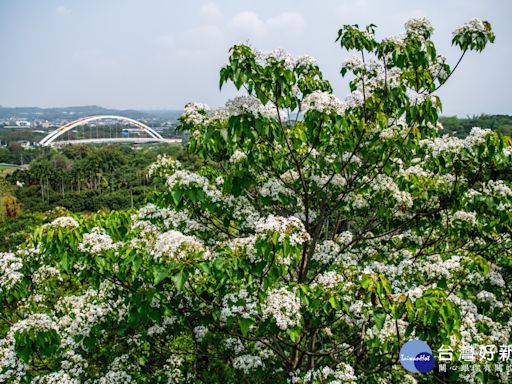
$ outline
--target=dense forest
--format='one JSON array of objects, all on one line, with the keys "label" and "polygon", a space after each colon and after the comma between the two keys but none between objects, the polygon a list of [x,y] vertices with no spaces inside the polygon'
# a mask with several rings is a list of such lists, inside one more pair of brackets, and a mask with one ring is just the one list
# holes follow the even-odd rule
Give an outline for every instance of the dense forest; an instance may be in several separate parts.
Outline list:
[{"label": "dense forest", "polygon": [[460,118],[456,116],[445,116],[440,118],[441,123],[443,124],[445,133],[459,137],[465,137],[470,133],[471,128],[476,127],[486,128],[499,131],[506,135],[512,135],[512,116],[508,115],[494,115],[480,114],[482,115],[477,115]]},{"label": "dense forest", "polygon": [[[27,232],[34,226],[51,219],[58,213],[67,210],[71,212],[95,212],[99,210],[117,210],[141,206],[151,192],[161,187],[154,184],[147,177],[147,167],[157,159],[159,155],[170,155],[178,159],[187,167],[197,168],[197,159],[188,155],[181,144],[172,145],[132,146],[118,144],[97,146],[85,145],[69,145],[58,149],[40,148],[33,150],[22,150],[35,156],[28,167],[20,168],[4,176],[0,189],[2,207],[0,211],[0,250],[8,249],[12,244],[19,243]],[[25,153],[25,159],[30,157]]]}]

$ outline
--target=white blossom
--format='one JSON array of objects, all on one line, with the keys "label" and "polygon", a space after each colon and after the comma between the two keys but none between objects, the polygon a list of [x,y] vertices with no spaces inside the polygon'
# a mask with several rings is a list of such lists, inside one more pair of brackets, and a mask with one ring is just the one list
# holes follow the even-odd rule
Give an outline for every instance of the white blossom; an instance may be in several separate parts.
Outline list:
[{"label": "white blossom", "polygon": [[14,254],[7,252],[8,253],[2,252],[0,254],[0,290],[7,290],[13,288],[23,277],[21,270],[23,266],[22,259]]},{"label": "white blossom", "polygon": [[171,230],[159,235],[156,242],[153,254],[157,260],[163,260],[168,259],[176,261],[183,261],[192,255],[196,255],[201,253],[206,254],[206,248],[196,237],[185,235],[178,231]]},{"label": "white blossom", "polygon": [[193,330],[195,338],[198,342],[202,342],[206,336],[209,332],[209,331],[208,327],[200,325],[201,326],[195,326]]},{"label": "white blossom", "polygon": [[264,319],[272,317],[276,322],[277,326],[282,330],[286,330],[291,327],[297,326],[300,322],[301,316],[300,312],[301,306],[300,298],[290,291],[283,287],[284,288],[273,289],[267,294],[267,298],[264,304],[262,304],[262,314]]},{"label": "white blossom", "polygon": [[482,33],[486,35],[489,35],[490,31],[488,31],[483,21],[479,19],[475,18],[475,19],[469,21],[457,28],[453,31],[453,36],[457,36],[463,34],[469,34],[473,35]]},{"label": "white blossom", "polygon": [[180,168],[181,164],[178,160],[172,158],[165,155],[158,155],[157,160],[148,167],[148,177],[152,177],[156,175],[160,176],[164,176],[174,171],[179,168]]},{"label": "white blossom", "polygon": [[103,228],[95,227],[90,232],[83,235],[82,242],[78,245],[78,249],[82,252],[91,254],[96,255],[104,252],[110,250],[114,250],[118,248],[122,243],[118,242],[114,242],[110,236],[106,232]]},{"label": "white blossom", "polygon": [[347,106],[347,105],[331,93],[323,91],[315,91],[305,97],[302,103],[302,108],[304,111],[313,110],[324,113],[329,113],[333,112],[337,114],[343,114]]},{"label": "white blossom", "polygon": [[239,96],[227,101],[225,107],[226,110],[229,115],[236,116],[248,113],[256,117],[262,117],[270,119],[278,119],[278,112],[275,106],[269,103],[263,105],[257,98],[250,96]]},{"label": "white blossom", "polygon": [[455,221],[463,221],[468,223],[472,225],[476,225],[477,221],[476,217],[476,213],[472,212],[468,212],[459,210],[455,212],[452,216],[452,220]]},{"label": "white blossom", "polygon": [[242,161],[246,159],[247,157],[246,153],[237,149],[232,155],[229,160],[230,163],[237,163]]},{"label": "white blossom", "polygon": [[281,244],[286,238],[291,245],[300,245],[310,240],[310,236],[306,231],[304,225],[301,220],[293,216],[285,217],[270,215],[265,218],[259,220],[256,224],[256,233],[264,237],[277,232],[279,236],[278,240]]},{"label": "white blossom", "polygon": [[203,124],[208,121],[208,116],[207,112],[211,109],[205,104],[190,102],[185,105],[183,114],[181,118],[185,123],[193,125],[199,125]]},{"label": "white blossom", "polygon": [[52,227],[73,228],[77,228],[79,227],[79,223],[72,217],[68,216],[63,216],[57,218],[50,223],[46,224],[45,227]]},{"label": "white blossom", "polygon": [[431,34],[434,29],[430,21],[424,17],[419,17],[417,18],[412,18],[406,22],[405,27],[406,31],[410,34],[416,36],[424,36],[426,33]]},{"label": "white blossom", "polygon": [[233,358],[233,368],[243,370],[247,375],[251,371],[260,368],[264,367],[264,364],[259,356],[249,355],[241,355]]}]

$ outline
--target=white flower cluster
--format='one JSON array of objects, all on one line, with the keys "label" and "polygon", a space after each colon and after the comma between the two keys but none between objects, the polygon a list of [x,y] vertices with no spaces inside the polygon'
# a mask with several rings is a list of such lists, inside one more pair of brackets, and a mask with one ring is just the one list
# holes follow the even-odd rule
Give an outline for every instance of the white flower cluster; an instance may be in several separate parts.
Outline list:
[{"label": "white flower cluster", "polygon": [[50,279],[54,277],[59,281],[63,280],[61,276],[60,271],[56,268],[49,266],[42,266],[32,274],[32,279],[33,283],[37,284],[41,284]]},{"label": "white flower cluster", "polygon": [[224,342],[226,350],[228,350],[232,351],[236,354],[238,354],[242,352],[245,348],[241,340],[237,338],[231,337],[227,338]]},{"label": "white flower cluster", "polygon": [[77,296],[67,296],[60,299],[56,306],[57,312],[63,314],[58,320],[59,328],[65,331],[65,333],[70,339],[66,342],[73,343],[73,337],[77,335],[88,336],[94,324],[104,321],[109,314],[114,310],[114,305],[104,300],[103,294],[93,289],[89,289],[83,295]]},{"label": "white flower cluster", "polygon": [[67,373],[60,371],[54,372],[44,375],[35,377],[31,383],[38,384],[78,384],[81,382],[77,379],[73,378]]},{"label": "white flower cluster", "polygon": [[341,250],[340,246],[335,242],[331,240],[324,240],[324,241],[316,245],[315,251],[313,255],[312,259],[320,263],[325,265],[329,265],[337,262],[340,256]]},{"label": "white flower cluster", "polygon": [[238,96],[227,101],[225,107],[226,112],[230,115],[236,116],[248,113],[256,117],[260,116],[269,119],[278,119],[278,112],[275,106],[269,103],[267,105],[263,105],[258,99],[252,96]]},{"label": "white flower cluster", "polygon": [[51,227],[56,228],[54,227],[71,228],[77,228],[79,227],[79,223],[72,217],[68,216],[63,216],[58,218],[57,218],[50,223],[44,225],[46,226],[43,227]]},{"label": "white flower cluster", "polygon": [[184,360],[181,356],[177,355],[173,355],[167,360],[167,364],[164,367],[164,373],[167,379],[167,383],[180,383],[184,380],[183,373],[180,368],[183,364]]},{"label": "white flower cluster", "polygon": [[11,339],[6,339],[0,340],[0,383],[22,383],[26,381],[25,373],[30,367],[16,354],[14,346],[14,338],[12,335]]},{"label": "white flower cluster", "polygon": [[16,333],[21,332],[26,332],[35,331],[36,333],[40,331],[54,331],[59,332],[59,328],[57,324],[52,317],[46,314],[40,313],[33,313],[26,318],[17,322],[11,326],[7,335],[6,340],[14,343],[14,337]]},{"label": "white flower cluster", "polygon": [[384,86],[386,82],[387,87],[395,88],[401,86],[402,73],[403,73],[401,69],[396,67],[391,68],[385,71],[380,68],[378,74],[376,77],[376,85]]},{"label": "white flower cluster", "polygon": [[206,336],[209,332],[209,331],[208,327],[200,325],[201,326],[198,326],[194,327],[193,331],[195,338],[198,342],[202,342]]},{"label": "white flower cluster", "polygon": [[444,135],[444,136],[440,138],[430,139],[424,139],[420,141],[420,145],[426,146],[431,151],[434,156],[436,156],[445,152],[454,153],[460,152],[465,146],[464,140],[453,136]]},{"label": "white flower cluster", "polygon": [[23,266],[22,259],[16,256],[15,254],[7,252],[7,253],[2,252],[0,255],[0,290],[8,290],[15,286],[23,277],[22,273],[20,271]]},{"label": "white flower cluster", "polygon": [[401,169],[399,173],[399,176],[403,177],[407,177],[411,175],[418,177],[425,177],[429,178],[433,176],[432,172],[424,170],[421,165],[413,165],[406,169]]},{"label": "white flower cluster", "polygon": [[163,227],[166,229],[175,229],[179,228],[183,233],[193,233],[199,231],[205,231],[206,229],[204,225],[192,219],[184,211],[178,211],[168,208],[162,208],[150,203],[140,209],[137,214],[132,216],[133,223],[131,229],[140,230],[139,237],[145,240],[155,239],[158,234],[158,226],[151,223],[155,221],[163,223]]},{"label": "white flower cluster", "polygon": [[300,372],[296,372],[293,377],[289,381],[290,384],[308,384],[321,383],[338,384],[355,383],[357,379],[353,367],[342,362],[334,369],[327,366],[315,369],[312,369],[306,372],[303,377],[300,377]]},{"label": "white flower cluster", "polygon": [[302,103],[302,109],[305,111],[312,110],[324,113],[335,113],[340,115],[343,114],[347,107],[347,104],[340,100],[333,94],[328,92],[322,91],[317,90],[310,94],[305,97]]},{"label": "white flower cluster", "polygon": [[353,236],[352,232],[348,231],[345,231],[341,233],[336,237],[336,240],[340,243],[344,245],[349,245],[353,240]]},{"label": "white flower cluster", "polygon": [[461,256],[453,256],[448,259],[444,260],[440,255],[433,255],[426,257],[423,261],[416,263],[415,267],[416,271],[420,271],[430,278],[437,278],[441,277],[451,278],[455,274],[462,270],[461,260]]},{"label": "white flower cluster", "polygon": [[242,255],[246,257],[251,262],[255,262],[259,261],[256,254],[255,245],[257,239],[256,236],[249,236],[241,238],[234,238],[227,241],[223,244],[227,245],[231,250],[235,256]]},{"label": "white flower cluster", "polygon": [[246,153],[237,149],[238,150],[235,150],[231,157],[230,156],[229,162],[233,164],[240,162],[246,159],[247,157]]},{"label": "white flower cluster", "polygon": [[181,118],[185,123],[193,125],[201,125],[208,120],[208,113],[209,109],[208,105],[194,102],[190,102],[185,105],[183,114]]},{"label": "white flower cluster", "polygon": [[29,367],[17,355],[15,349],[16,339],[16,335],[20,333],[29,333],[37,337],[40,332],[56,331],[58,333],[58,327],[54,320],[46,314],[40,313],[31,313],[28,317],[13,324],[7,333],[4,338],[0,339],[0,382],[5,383],[20,383],[25,382],[25,373]]},{"label": "white flower cluster", "polygon": [[258,311],[256,311],[258,302],[256,296],[244,288],[242,288],[236,293],[229,293],[224,296],[222,301],[223,305],[220,315],[220,320],[225,322],[232,317],[239,317],[248,319],[256,315]]},{"label": "white flower cluster", "polygon": [[293,181],[299,180],[300,176],[298,172],[296,170],[290,169],[289,169],[280,176],[280,179],[284,182],[289,184],[295,182]]},{"label": "white flower cluster", "polygon": [[249,355],[247,354],[238,356],[233,359],[233,368],[243,370],[247,375],[251,370],[253,370],[264,367],[264,364],[260,356]]},{"label": "white flower cluster", "polygon": [[85,373],[88,366],[89,365],[86,359],[81,355],[77,353],[71,349],[63,353],[62,357],[61,366],[61,370],[69,374],[73,378],[79,377]]},{"label": "white flower cluster", "polygon": [[466,222],[472,225],[476,225],[477,224],[476,213],[472,212],[468,212],[459,210],[454,213],[451,218],[452,222],[455,221],[461,221]]},{"label": "white flower cluster", "polygon": [[500,308],[503,308],[504,304],[500,301],[497,300],[496,297],[494,293],[483,290],[477,294],[477,298],[482,301],[489,303],[492,306]]},{"label": "white flower cluster", "polygon": [[347,69],[354,70],[363,70],[369,72],[373,72],[378,71],[382,69],[382,65],[378,62],[375,59],[371,58],[365,61],[363,61],[360,57],[356,56],[352,56],[344,62],[343,62],[342,66]]},{"label": "white flower cluster", "polygon": [[430,21],[424,17],[419,17],[417,18],[413,18],[407,21],[405,25],[405,28],[408,34],[418,37],[422,37],[427,33],[431,34],[434,29]]},{"label": "white flower cluster", "polygon": [[403,47],[404,45],[405,34],[401,34],[399,35],[393,36],[385,38],[382,41],[382,43],[384,43],[398,46],[399,47]]},{"label": "white flower cluster", "polygon": [[276,49],[276,50],[265,52],[257,50],[256,52],[256,59],[257,63],[264,66],[276,62],[280,62],[284,63],[285,67],[291,70],[295,67],[311,67],[318,66],[318,63],[316,59],[309,55],[303,55],[296,57],[293,56],[283,49]]},{"label": "white flower cluster", "polygon": [[485,143],[487,136],[492,135],[493,133],[491,129],[483,129],[479,127],[473,127],[470,132],[470,134],[466,137],[465,142],[467,147],[471,147]]},{"label": "white flower cluster", "polygon": [[291,196],[295,193],[292,190],[284,186],[282,182],[278,179],[274,178],[270,178],[262,185],[259,192],[262,196],[266,197],[270,197],[274,201],[278,201],[280,196]]},{"label": "white flower cluster", "polygon": [[301,302],[298,296],[284,287],[276,289],[273,289],[268,293],[267,298],[264,304],[262,304],[262,315],[264,319],[271,317],[273,317],[278,327],[283,330],[286,330],[299,324],[301,317],[300,311],[301,307]]},{"label": "white flower cluster", "polygon": [[196,255],[202,253],[204,257],[207,257],[207,251],[204,245],[196,237],[184,235],[180,232],[174,230],[170,230],[158,236],[153,253],[154,257],[158,260],[163,258],[178,261],[183,261],[192,255]]},{"label": "white flower cluster", "polygon": [[486,137],[493,134],[492,130],[488,129],[484,129],[477,127],[473,127],[469,135],[464,139],[459,138],[446,135],[440,138],[430,139],[424,139],[420,141],[420,145],[425,146],[431,151],[433,156],[437,156],[444,153],[459,153],[463,148],[470,149],[475,146],[485,143]]},{"label": "white flower cluster", "polygon": [[428,100],[435,101],[434,96],[431,95],[426,93],[419,93],[412,89],[408,89],[406,92],[406,96],[408,99],[411,105],[418,105],[427,101]]},{"label": "white flower cluster", "polygon": [[133,382],[133,378],[126,372],[122,370],[110,370],[102,377],[97,381],[97,384],[126,384],[131,383]]},{"label": "white flower cluster", "polygon": [[388,176],[383,174],[379,174],[375,179],[374,183],[372,187],[375,191],[388,191],[392,193],[398,205],[404,205],[409,208],[413,206],[413,201],[412,197],[410,193],[406,191],[401,191],[396,183]]},{"label": "white flower cluster", "polygon": [[186,170],[178,170],[170,176],[167,180],[167,185],[172,188],[173,186],[187,187],[191,185],[195,185],[204,189],[209,183],[207,178],[203,176],[197,174]]},{"label": "white flower cluster", "polygon": [[332,289],[337,288],[344,279],[343,275],[342,275],[335,271],[325,271],[317,276],[313,282],[312,281],[311,287],[315,287],[319,286],[325,289]]},{"label": "white flower cluster", "polygon": [[265,218],[258,220],[256,224],[256,233],[264,238],[268,235],[271,237],[275,232],[279,234],[278,240],[281,244],[286,238],[291,245],[300,245],[310,240],[310,236],[306,231],[304,225],[301,220],[294,216],[286,217],[270,215]]},{"label": "white flower cluster", "polygon": [[180,168],[181,164],[179,161],[165,155],[158,155],[157,160],[148,167],[148,177],[160,176],[164,176]]},{"label": "white flower cluster", "polygon": [[120,242],[114,242],[110,236],[106,233],[105,229],[98,227],[94,227],[90,233],[83,234],[83,238],[81,243],[79,243],[78,248],[81,252],[87,253],[93,255],[97,255],[110,250],[115,250],[123,244]]},{"label": "white flower cluster", "polygon": [[446,61],[447,61],[446,57],[442,56],[443,55],[438,55],[436,58],[435,62],[432,63],[429,68],[429,72],[432,74],[434,78],[439,78],[443,80],[447,79],[450,73],[448,71],[445,67]]},{"label": "white flower cluster", "polygon": [[363,93],[362,84],[362,82],[359,82],[360,86],[360,87],[352,92],[345,98],[345,102],[348,108],[355,108],[363,106],[365,102],[371,95],[370,91],[366,88]]},{"label": "white flower cluster", "polygon": [[487,278],[491,284],[500,287],[504,287],[506,284],[502,274],[497,271],[492,271],[488,273]]},{"label": "white flower cluster", "polygon": [[483,193],[494,194],[503,197],[512,197],[512,190],[504,181],[500,180],[491,180],[486,184],[484,185],[482,191]]},{"label": "white flower cluster", "polygon": [[469,21],[457,28],[453,31],[453,36],[457,36],[463,34],[470,34],[472,35],[482,33],[486,35],[487,35],[491,32],[487,30],[487,29],[483,21],[479,19],[475,18],[475,19]]},{"label": "white flower cluster", "polygon": [[239,116],[245,114],[250,114],[256,117],[261,117],[269,119],[277,119],[280,117],[283,121],[286,117],[286,111],[277,109],[273,104],[269,103],[263,105],[255,96],[238,96],[227,101],[224,107],[211,111],[207,104],[189,103],[185,106],[185,112],[181,117],[182,121],[195,127],[192,132],[193,137],[200,136],[202,132],[201,127],[202,126],[218,122],[224,122],[232,116]]},{"label": "white flower cluster", "polygon": [[409,131],[409,127],[404,123],[406,122],[399,122],[399,123],[389,126],[389,127],[382,130],[379,135],[380,138],[385,140],[398,139],[402,139],[404,138],[408,135]]}]

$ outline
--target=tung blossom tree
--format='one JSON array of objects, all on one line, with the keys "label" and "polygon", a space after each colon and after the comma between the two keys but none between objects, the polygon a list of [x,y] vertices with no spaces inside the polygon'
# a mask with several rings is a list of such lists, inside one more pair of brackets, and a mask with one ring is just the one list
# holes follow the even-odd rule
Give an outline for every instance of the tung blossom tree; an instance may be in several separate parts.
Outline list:
[{"label": "tung blossom tree", "polygon": [[[259,52],[246,45],[232,46],[228,64],[220,70],[220,85],[231,81],[243,94],[216,111],[197,103],[186,104],[179,128],[190,133],[188,149],[202,158],[205,166],[196,173],[182,168],[178,161],[164,157],[150,167],[149,174],[167,185],[167,191],[154,194],[149,204],[136,212],[115,212],[84,218],[63,217],[39,229],[21,249],[0,255],[0,298],[3,308],[0,318],[0,381],[48,383],[301,383],[506,382],[506,377],[498,372],[433,371],[423,375],[410,376],[399,364],[399,347],[414,337],[428,343],[434,351],[446,345],[456,350],[473,345],[510,346],[511,207],[512,189],[504,177],[512,162],[510,140],[497,132],[475,127],[465,139],[443,136],[438,117],[442,104],[435,92],[446,83],[461,60],[452,68],[430,40],[433,29],[428,19],[409,20],[402,36],[377,41],[374,27],[342,26],[336,42],[356,55],[342,65],[341,75],[351,74],[350,93],[343,101],[335,96],[312,56],[293,57],[283,51]],[[461,58],[469,51],[480,51],[495,39],[489,24],[476,19],[455,30],[452,43],[461,49]],[[474,363],[482,367],[489,361],[479,356]]]}]

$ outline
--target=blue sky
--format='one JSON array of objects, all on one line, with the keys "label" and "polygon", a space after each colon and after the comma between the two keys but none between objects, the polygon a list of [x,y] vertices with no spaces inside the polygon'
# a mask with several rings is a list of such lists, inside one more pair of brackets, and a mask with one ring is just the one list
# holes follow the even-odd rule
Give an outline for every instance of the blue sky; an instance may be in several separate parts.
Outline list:
[{"label": "blue sky", "polygon": [[512,113],[512,76],[510,68],[512,60],[512,2],[508,0],[387,0],[338,0],[224,1],[192,0],[182,1],[160,0],[102,0],[72,1],[0,0],[0,106],[38,106],[45,107],[95,104],[115,108],[158,109],[180,109],[188,101],[200,101],[217,107],[236,93],[230,87],[220,92],[218,86],[218,70],[226,62],[228,48],[235,43],[247,42],[264,51],[282,47],[294,54],[308,53],[317,58],[325,75],[333,84],[337,95],[342,98],[348,93],[348,82],[338,74],[341,63],[349,56],[333,42],[342,23],[377,24],[379,37],[401,34],[405,22],[411,17],[426,16],[432,21],[436,30],[434,36],[441,52],[453,63],[458,59],[458,52],[450,46],[451,32],[466,21],[476,17],[490,21],[497,35],[496,43],[480,54],[470,54],[462,63],[460,69],[439,94],[444,102],[444,114]]}]

